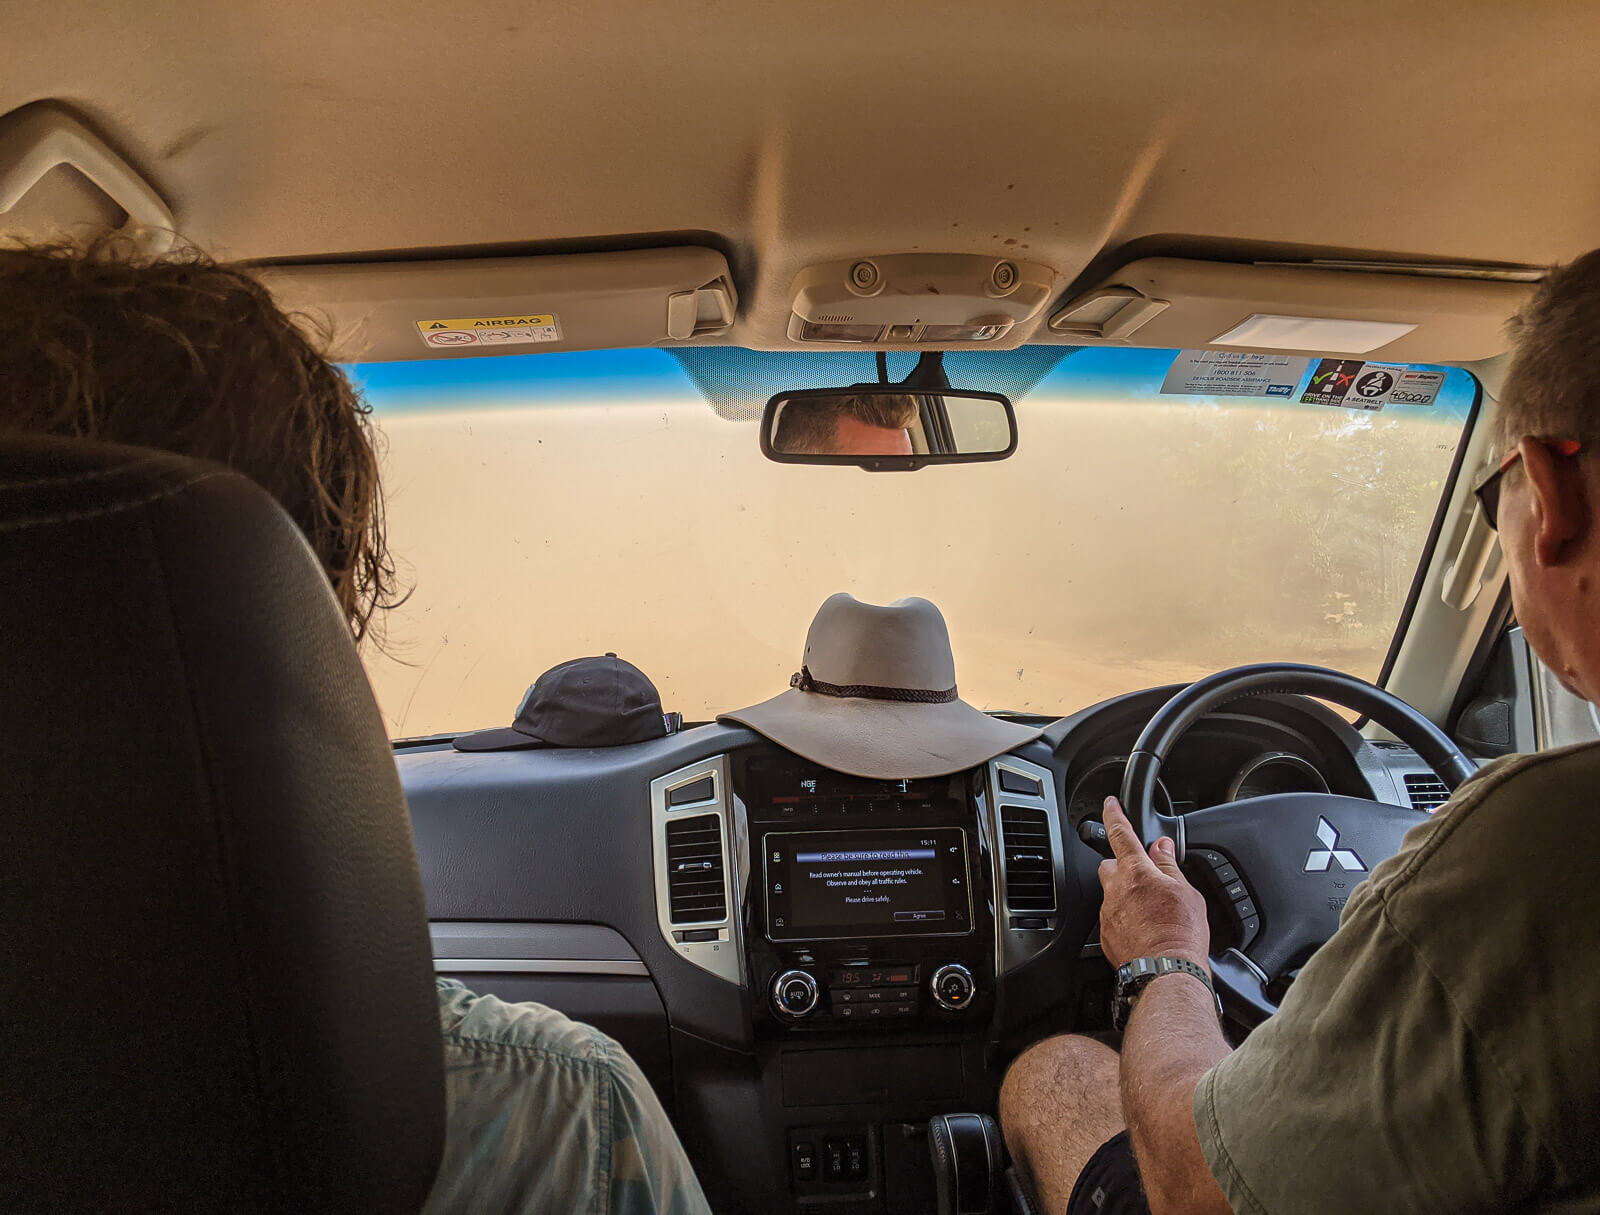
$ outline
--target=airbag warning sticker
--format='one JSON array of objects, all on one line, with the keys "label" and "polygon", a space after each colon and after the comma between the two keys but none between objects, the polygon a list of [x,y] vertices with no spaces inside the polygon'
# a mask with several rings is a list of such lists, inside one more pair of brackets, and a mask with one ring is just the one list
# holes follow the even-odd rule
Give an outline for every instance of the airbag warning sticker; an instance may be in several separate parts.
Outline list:
[{"label": "airbag warning sticker", "polygon": [[1184,351],[1177,356],[1168,371],[1160,389],[1163,394],[1292,398],[1310,361],[1307,357],[1236,352]]},{"label": "airbag warning sticker", "polygon": [[494,317],[418,320],[416,324],[423,341],[428,347],[445,349],[474,346],[502,347],[516,345],[560,342],[561,336],[558,321],[554,314],[515,314]]},{"label": "airbag warning sticker", "polygon": [[1432,406],[1445,379],[1445,372],[1414,369],[1403,365],[1323,358],[1311,375],[1300,398],[1302,403],[1377,410],[1385,405]]}]

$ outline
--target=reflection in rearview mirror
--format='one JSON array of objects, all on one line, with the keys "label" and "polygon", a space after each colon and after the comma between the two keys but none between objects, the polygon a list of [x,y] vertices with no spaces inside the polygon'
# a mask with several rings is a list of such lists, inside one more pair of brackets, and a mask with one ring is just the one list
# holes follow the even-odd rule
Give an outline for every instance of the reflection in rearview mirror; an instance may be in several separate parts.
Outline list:
[{"label": "reflection in rearview mirror", "polygon": [[778,394],[768,402],[762,418],[762,450],[769,458],[785,463],[854,464],[874,470],[915,469],[931,463],[953,463],[1001,459],[1014,452],[1016,441],[1015,417],[1010,401],[998,394],[945,389],[934,392],[911,392],[898,385],[861,385],[847,388],[812,390]]}]

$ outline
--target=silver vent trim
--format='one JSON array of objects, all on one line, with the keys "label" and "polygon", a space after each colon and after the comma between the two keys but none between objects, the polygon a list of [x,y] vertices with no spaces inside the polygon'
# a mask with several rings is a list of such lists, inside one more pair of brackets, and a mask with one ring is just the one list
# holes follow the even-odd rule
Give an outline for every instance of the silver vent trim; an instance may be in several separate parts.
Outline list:
[{"label": "silver vent trim", "polygon": [[[748,862],[741,845],[745,833],[737,825],[727,755],[716,755],[653,780],[650,789],[655,890],[659,930],[665,940],[681,958],[737,986],[742,983],[742,944],[739,928],[739,897]],[[673,923],[668,868],[668,823],[704,817],[717,819],[723,894],[722,915],[712,919]],[[700,783],[709,776],[712,780],[711,797],[669,808],[669,796],[675,789]],[[685,935],[715,934],[704,940],[684,940]]]},{"label": "silver vent trim", "polygon": [[[1059,925],[1061,913],[1060,893],[1065,883],[1065,851],[1054,774],[1050,769],[1006,754],[986,764],[986,831],[991,847],[995,877],[996,903],[997,971],[1010,970],[1032,958],[1050,944]],[[1015,907],[1010,896],[1005,820],[1007,808],[1032,812],[1033,822],[1041,812],[1050,849],[1051,909],[1039,910],[1034,905]],[[999,779],[1005,769],[1037,783],[1039,794],[1003,792]],[[1042,928],[1012,928],[1013,917],[1043,920]]]}]

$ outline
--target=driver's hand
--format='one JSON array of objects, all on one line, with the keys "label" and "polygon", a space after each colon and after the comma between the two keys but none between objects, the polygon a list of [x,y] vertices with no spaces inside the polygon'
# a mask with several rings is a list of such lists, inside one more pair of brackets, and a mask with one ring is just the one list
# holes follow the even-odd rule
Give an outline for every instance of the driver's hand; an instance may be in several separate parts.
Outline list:
[{"label": "driver's hand", "polygon": [[1180,958],[1208,968],[1209,928],[1204,898],[1185,878],[1177,864],[1173,840],[1162,838],[1152,845],[1147,855],[1116,797],[1106,798],[1102,817],[1115,858],[1103,861],[1098,869],[1104,896],[1100,919],[1102,949],[1113,968],[1140,956],[1167,956]]}]

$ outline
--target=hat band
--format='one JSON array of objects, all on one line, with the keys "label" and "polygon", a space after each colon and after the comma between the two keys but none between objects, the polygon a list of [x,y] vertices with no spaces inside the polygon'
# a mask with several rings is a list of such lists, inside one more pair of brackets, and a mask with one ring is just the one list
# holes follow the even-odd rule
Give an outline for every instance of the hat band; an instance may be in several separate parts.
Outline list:
[{"label": "hat band", "polygon": [[953,686],[946,690],[906,689],[873,685],[837,685],[816,680],[803,665],[801,671],[791,677],[791,687],[802,691],[843,698],[861,698],[908,703],[935,704],[949,703],[958,699],[958,689]]}]

